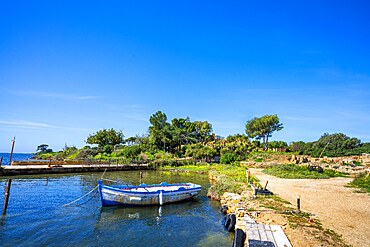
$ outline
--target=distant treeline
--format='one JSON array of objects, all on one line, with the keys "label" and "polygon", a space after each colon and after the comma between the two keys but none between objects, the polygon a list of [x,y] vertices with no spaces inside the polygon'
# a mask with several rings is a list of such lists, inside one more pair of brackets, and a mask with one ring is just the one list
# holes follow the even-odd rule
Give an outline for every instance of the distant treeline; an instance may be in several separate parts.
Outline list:
[{"label": "distant treeline", "polygon": [[81,149],[66,145],[62,151],[54,152],[46,144],[42,144],[37,148],[39,156],[43,158],[52,157],[58,159],[120,159],[120,162],[145,161],[151,161],[160,159],[165,160],[190,158],[194,160],[213,161],[224,163],[231,163],[237,161],[247,160],[252,153],[263,151],[276,150],[283,152],[293,152],[297,154],[306,154],[314,157],[325,156],[331,157],[335,156],[358,155],[364,153],[370,153],[370,143],[362,143],[358,138],[351,138],[342,133],[330,134],[325,133],[319,140],[312,142],[299,141],[288,144],[282,141],[267,141],[274,131],[280,131],[283,127],[276,115],[268,115],[250,120],[246,124],[245,134],[231,135],[225,138],[218,136],[212,132],[212,125],[206,121],[190,121],[190,118],[175,118],[169,123],[164,112],[158,111],[150,117],[150,126],[147,135],[124,138],[123,132],[112,129],[102,129],[87,137],[86,143],[94,146],[86,146]]}]

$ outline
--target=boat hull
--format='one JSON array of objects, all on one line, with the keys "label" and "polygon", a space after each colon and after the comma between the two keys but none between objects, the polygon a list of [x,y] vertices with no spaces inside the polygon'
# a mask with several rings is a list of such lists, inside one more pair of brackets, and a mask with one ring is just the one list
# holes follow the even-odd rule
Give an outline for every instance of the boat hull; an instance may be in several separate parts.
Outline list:
[{"label": "boat hull", "polygon": [[140,206],[141,205],[160,205],[177,202],[189,199],[199,194],[202,188],[200,185],[191,184],[191,183],[172,185],[168,184],[164,185],[138,186],[133,189],[133,187],[127,187],[113,186],[103,185],[101,181],[99,181],[99,190],[102,203],[103,206],[134,205]]}]

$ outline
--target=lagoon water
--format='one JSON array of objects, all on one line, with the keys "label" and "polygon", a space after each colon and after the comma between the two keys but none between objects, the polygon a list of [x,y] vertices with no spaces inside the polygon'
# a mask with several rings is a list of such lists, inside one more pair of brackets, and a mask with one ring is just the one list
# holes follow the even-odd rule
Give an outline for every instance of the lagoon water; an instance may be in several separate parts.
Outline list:
[{"label": "lagoon water", "polygon": [[[8,209],[5,218],[0,221],[0,246],[231,246],[233,236],[224,230],[221,223],[223,215],[219,211],[220,206],[218,202],[211,201],[205,196],[209,185],[208,176],[195,174],[162,172],[158,171],[143,171],[143,183],[177,182],[190,182],[197,183],[203,186],[202,192],[194,200],[161,206],[141,207],[102,207],[99,195],[94,193],[69,206],[62,206],[84,195],[95,187],[102,173],[28,176],[13,177]],[[135,184],[140,183],[139,171],[124,171],[122,172],[107,172],[103,177],[111,179],[118,179],[128,183]],[[0,176],[0,191],[6,185],[6,178]],[[1,193],[0,198],[1,205],[4,200],[4,193]]]}]

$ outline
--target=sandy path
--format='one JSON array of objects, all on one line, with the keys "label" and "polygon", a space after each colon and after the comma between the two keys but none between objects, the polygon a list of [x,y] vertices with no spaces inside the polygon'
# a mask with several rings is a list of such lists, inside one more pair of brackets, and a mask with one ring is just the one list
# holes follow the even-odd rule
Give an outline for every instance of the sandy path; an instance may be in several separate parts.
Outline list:
[{"label": "sandy path", "polygon": [[296,205],[297,195],[301,196],[301,209],[316,215],[322,223],[325,228],[329,228],[342,235],[345,242],[357,247],[370,246],[370,195],[362,193],[353,193],[354,189],[344,187],[347,183],[351,181],[351,178],[315,179],[283,179],[264,174],[261,169],[251,169],[251,173],[259,179],[262,186],[268,181],[268,189],[283,198]]}]

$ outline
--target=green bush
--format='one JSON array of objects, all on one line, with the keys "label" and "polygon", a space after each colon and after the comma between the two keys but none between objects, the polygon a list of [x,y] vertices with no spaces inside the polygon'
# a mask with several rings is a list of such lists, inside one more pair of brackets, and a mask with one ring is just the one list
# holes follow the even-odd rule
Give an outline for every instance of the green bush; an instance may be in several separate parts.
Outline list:
[{"label": "green bush", "polygon": [[233,153],[227,153],[223,154],[220,158],[220,163],[223,164],[230,164],[236,161],[237,161],[237,156]]},{"label": "green bush", "polygon": [[104,146],[103,151],[103,152],[107,154],[111,154],[113,150],[113,149],[112,145],[107,144],[107,145]]}]

